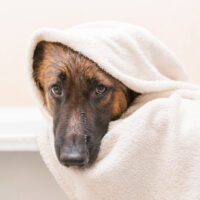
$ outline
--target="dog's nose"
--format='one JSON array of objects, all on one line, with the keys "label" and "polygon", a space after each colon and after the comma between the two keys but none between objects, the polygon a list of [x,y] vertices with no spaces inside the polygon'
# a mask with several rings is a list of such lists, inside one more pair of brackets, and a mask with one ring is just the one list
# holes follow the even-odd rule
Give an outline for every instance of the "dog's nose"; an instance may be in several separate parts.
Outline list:
[{"label": "dog's nose", "polygon": [[84,166],[88,161],[88,157],[87,152],[80,149],[73,149],[65,148],[61,151],[60,155],[60,159],[61,163],[67,166]]}]

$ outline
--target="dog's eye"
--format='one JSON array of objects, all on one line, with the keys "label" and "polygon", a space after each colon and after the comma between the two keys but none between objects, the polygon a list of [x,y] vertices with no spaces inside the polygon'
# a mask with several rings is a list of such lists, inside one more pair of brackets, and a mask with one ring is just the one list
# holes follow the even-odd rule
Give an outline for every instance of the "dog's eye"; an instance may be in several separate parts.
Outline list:
[{"label": "dog's eye", "polygon": [[103,85],[98,85],[96,88],[95,93],[96,95],[100,95],[106,92],[107,91],[107,87]]},{"label": "dog's eye", "polygon": [[52,93],[54,97],[58,97],[62,96],[62,92],[63,94],[61,86],[56,84],[52,86],[51,89],[51,93]]}]

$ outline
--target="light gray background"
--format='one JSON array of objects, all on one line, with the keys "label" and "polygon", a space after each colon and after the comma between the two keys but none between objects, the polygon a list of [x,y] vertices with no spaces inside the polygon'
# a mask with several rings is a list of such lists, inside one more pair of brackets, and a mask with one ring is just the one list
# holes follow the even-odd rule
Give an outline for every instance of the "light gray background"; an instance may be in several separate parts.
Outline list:
[{"label": "light gray background", "polygon": [[38,152],[0,152],[0,200],[66,200],[67,198],[63,191],[59,187],[50,173],[44,164]]}]

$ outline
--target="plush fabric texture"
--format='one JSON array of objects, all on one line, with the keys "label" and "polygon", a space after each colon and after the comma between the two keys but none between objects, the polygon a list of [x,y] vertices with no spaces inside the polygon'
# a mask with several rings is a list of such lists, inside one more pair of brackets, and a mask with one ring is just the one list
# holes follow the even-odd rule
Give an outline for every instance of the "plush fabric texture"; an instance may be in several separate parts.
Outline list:
[{"label": "plush fabric texture", "polygon": [[[38,142],[41,154],[47,166],[67,195],[69,200],[173,200],[195,200],[200,199],[200,87],[190,83],[181,63],[171,51],[149,32],[140,27],[125,23],[109,21],[103,22],[89,23],[62,30],[44,28],[35,32],[30,43],[28,58],[29,72],[33,88],[41,108],[45,113],[47,120],[47,130],[38,134]],[[57,160],[54,147],[54,139],[52,129],[52,119],[43,108],[40,95],[32,78],[32,59],[34,50],[37,44],[41,40],[63,43],[94,61],[104,70],[121,81],[131,89],[142,94],[123,115],[120,119],[110,123],[109,130],[102,140],[101,148],[96,163],[86,170],[79,170],[62,166]]]}]

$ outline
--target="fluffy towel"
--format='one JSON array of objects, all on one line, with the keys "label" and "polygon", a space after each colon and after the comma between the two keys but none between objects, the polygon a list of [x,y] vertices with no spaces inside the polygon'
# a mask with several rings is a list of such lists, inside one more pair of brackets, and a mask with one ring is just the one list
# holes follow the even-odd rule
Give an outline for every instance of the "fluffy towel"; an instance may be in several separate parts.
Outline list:
[{"label": "fluffy towel", "polygon": [[[70,200],[196,200],[200,198],[200,87],[189,82],[186,74],[179,61],[171,51],[150,33],[143,28],[126,23],[112,22],[95,22],[76,26],[66,30],[42,29],[35,32],[31,41],[28,58],[30,75],[37,98],[42,101],[32,78],[32,61],[33,53],[37,43],[42,40],[60,42],[81,53],[95,62],[103,69],[132,89],[142,94],[120,119],[110,123],[109,130],[102,141],[100,152],[94,165],[86,170],[79,170],[62,166],[58,161],[55,154],[54,141],[52,130],[52,118],[46,113],[49,128],[38,135],[38,142],[41,154],[46,164],[57,181],[64,190]],[[40,103],[41,109],[45,110]]]}]

